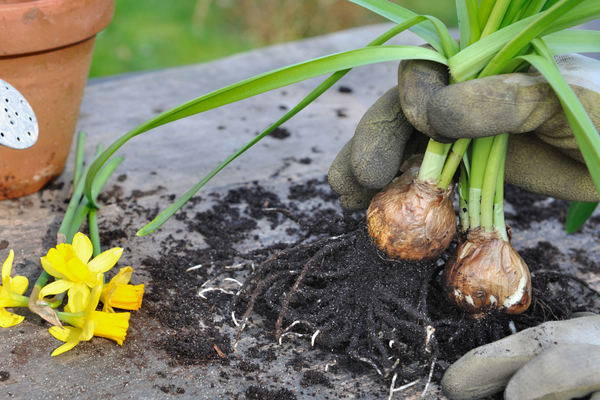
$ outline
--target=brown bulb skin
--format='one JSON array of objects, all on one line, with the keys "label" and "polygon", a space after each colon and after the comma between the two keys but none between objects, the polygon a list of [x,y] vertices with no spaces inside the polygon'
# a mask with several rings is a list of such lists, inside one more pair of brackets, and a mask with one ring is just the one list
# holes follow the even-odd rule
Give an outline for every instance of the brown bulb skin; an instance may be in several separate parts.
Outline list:
[{"label": "brown bulb skin", "polygon": [[468,231],[467,240],[460,244],[455,255],[448,262],[445,268],[444,275],[446,292],[449,298],[460,307],[470,312],[478,318],[491,310],[499,310],[509,314],[521,314],[529,307],[531,300],[531,279],[529,269],[524,261],[509,242],[503,240],[496,231],[487,232],[482,228],[476,228]]},{"label": "brown bulb skin", "polygon": [[394,180],[373,198],[367,211],[367,225],[368,231],[376,247],[385,253],[389,258],[411,261],[417,261],[436,258],[447,248],[456,232],[456,217],[451,199],[452,189],[443,190],[438,188],[433,184],[417,180],[418,168],[413,167]]}]

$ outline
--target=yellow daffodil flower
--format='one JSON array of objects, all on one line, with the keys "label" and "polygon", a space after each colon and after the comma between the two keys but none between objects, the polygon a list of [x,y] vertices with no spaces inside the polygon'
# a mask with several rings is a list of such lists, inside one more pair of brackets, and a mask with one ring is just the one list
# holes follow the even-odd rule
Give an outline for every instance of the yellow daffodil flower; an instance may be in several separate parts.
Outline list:
[{"label": "yellow daffodil flower", "polygon": [[73,348],[81,341],[89,341],[93,336],[104,337],[115,341],[121,346],[126,336],[129,325],[130,312],[116,313],[112,313],[101,311],[96,311],[102,291],[102,283],[98,283],[91,291],[76,291],[74,296],[69,295],[69,300],[64,312],[57,312],[62,321],[69,323],[71,326],[66,326],[62,327],[56,326],[51,327],[49,331],[54,337],[65,343],[54,350],[51,355],[54,356],[61,354]]},{"label": "yellow daffodil flower", "polygon": [[23,276],[19,276],[11,277],[10,275],[14,258],[14,251],[10,250],[9,255],[3,264],[1,273],[2,279],[2,286],[0,286],[0,327],[5,328],[17,325],[23,321],[24,317],[19,315],[14,314],[6,310],[5,307],[27,307],[28,302],[28,298],[21,295],[27,290],[28,284],[28,279]]},{"label": "yellow daffodil flower", "polygon": [[110,312],[114,312],[113,307],[116,308],[130,310],[138,310],[141,306],[144,290],[144,284],[134,285],[129,284],[134,269],[128,265],[127,267],[121,268],[118,274],[113,277],[109,283],[104,286],[100,298],[103,304],[103,311]]},{"label": "yellow daffodil flower", "polygon": [[68,290],[68,297],[81,296],[83,292],[95,287],[101,280],[102,274],[112,268],[118,261],[124,249],[116,247],[106,251],[91,259],[93,251],[92,243],[87,236],[81,233],[76,233],[71,244],[62,243],[49,250],[46,256],[41,258],[41,263],[46,272],[54,277],[55,281],[43,287],[40,293],[40,299],[46,296],[62,293]]}]

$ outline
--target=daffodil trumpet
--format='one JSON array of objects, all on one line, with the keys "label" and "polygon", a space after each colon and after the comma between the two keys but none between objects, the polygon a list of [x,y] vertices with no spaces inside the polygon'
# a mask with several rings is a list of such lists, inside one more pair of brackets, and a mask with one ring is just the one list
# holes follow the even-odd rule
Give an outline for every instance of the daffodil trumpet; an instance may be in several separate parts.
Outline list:
[{"label": "daffodil trumpet", "polygon": [[103,283],[99,283],[87,292],[83,291],[74,296],[70,297],[64,312],[57,312],[58,317],[64,322],[70,325],[62,327],[56,326],[51,327],[49,331],[54,337],[65,343],[54,350],[51,355],[56,356],[70,350],[82,341],[88,341],[94,336],[102,337],[110,339],[121,345],[125,339],[129,325],[130,313],[126,312],[119,313],[100,311],[96,310],[100,299],[103,287]]},{"label": "daffodil trumpet", "polygon": [[103,304],[103,311],[113,312],[115,308],[129,310],[138,310],[141,306],[144,290],[144,284],[134,285],[129,284],[134,269],[129,266],[123,268],[110,280],[108,284],[104,285],[100,298]]}]

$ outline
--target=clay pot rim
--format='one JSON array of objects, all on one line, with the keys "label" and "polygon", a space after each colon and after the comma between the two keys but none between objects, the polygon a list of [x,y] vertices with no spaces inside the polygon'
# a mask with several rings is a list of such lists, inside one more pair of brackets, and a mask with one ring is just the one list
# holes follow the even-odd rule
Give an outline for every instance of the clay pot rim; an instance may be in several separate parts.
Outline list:
[{"label": "clay pot rim", "polygon": [[45,51],[66,46],[86,40],[94,36],[108,25],[114,15],[114,0],[26,0],[21,2],[11,3],[0,3],[0,37],[4,38],[0,44],[0,56],[12,56]]}]

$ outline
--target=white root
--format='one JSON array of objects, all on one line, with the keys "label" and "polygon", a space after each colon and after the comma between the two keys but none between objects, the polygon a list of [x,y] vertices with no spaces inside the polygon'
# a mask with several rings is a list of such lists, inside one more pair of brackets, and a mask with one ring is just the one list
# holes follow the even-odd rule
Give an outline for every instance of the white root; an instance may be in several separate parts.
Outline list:
[{"label": "white root", "polygon": [[315,341],[317,337],[320,333],[320,330],[316,330],[318,331],[315,331],[311,338],[311,347],[314,347]]},{"label": "white root", "polygon": [[387,399],[388,400],[392,400],[394,393],[400,392],[405,390],[417,384],[419,381],[418,379],[416,380],[401,386],[395,389],[395,385],[397,377],[397,373],[395,373],[392,378],[390,386],[389,395]]},{"label": "white root", "polygon": [[429,388],[431,382],[434,369],[436,362],[436,358],[434,358],[431,365],[429,373],[427,382],[423,391],[420,397],[423,398],[427,392]]},{"label": "white root", "polygon": [[231,313],[231,317],[233,322],[236,327],[239,327],[240,325],[235,316],[235,311],[232,311]]},{"label": "white root", "polygon": [[197,265],[187,268],[186,271],[187,272],[202,268],[204,266],[201,264],[197,264]]},{"label": "white root", "polygon": [[431,353],[430,343],[432,338],[433,338],[435,332],[435,328],[433,326],[429,325],[426,328],[426,335],[425,346],[425,350],[427,353]]}]

